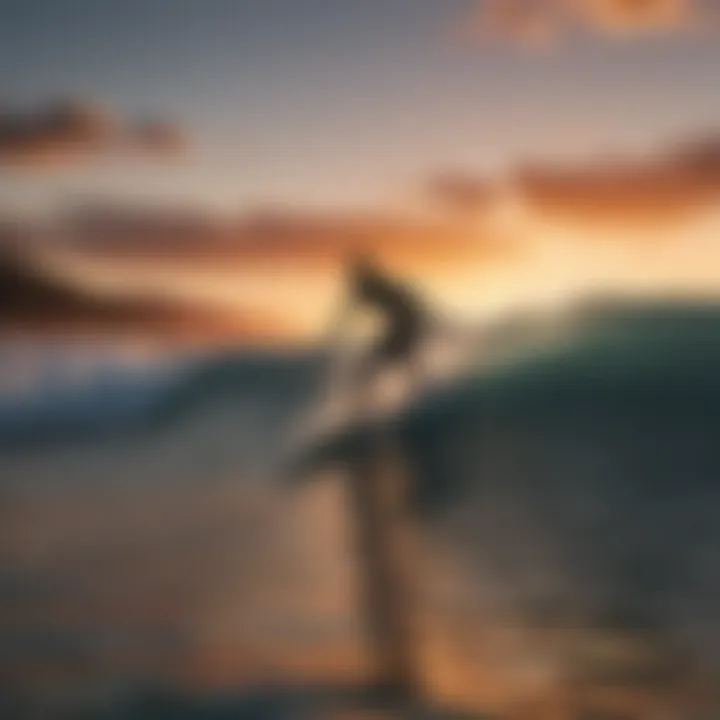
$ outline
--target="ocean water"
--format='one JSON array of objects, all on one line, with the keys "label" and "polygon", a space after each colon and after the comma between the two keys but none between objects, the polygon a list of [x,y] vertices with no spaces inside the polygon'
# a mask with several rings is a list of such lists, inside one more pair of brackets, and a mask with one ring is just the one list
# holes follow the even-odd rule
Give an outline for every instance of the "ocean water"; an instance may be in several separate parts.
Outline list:
[{"label": "ocean water", "polygon": [[[362,426],[343,432],[312,449],[313,481],[294,484],[287,468],[288,441],[319,397],[327,366],[320,354],[244,351],[164,355],[136,349],[47,344],[3,347],[0,411],[0,693],[6,717],[67,717],[83,708],[99,717],[151,688],[187,694],[249,689],[273,683],[358,682],[368,667],[356,598],[358,577],[342,468],[361,447]],[[585,307],[565,334],[460,372],[453,380],[412,399],[392,419],[412,475],[414,510],[422,532],[422,593],[428,624],[427,664],[439,695],[465,706],[536,716],[569,701],[611,717],[711,717],[720,662],[720,580],[716,559],[720,550],[720,308],[662,305]]]}]

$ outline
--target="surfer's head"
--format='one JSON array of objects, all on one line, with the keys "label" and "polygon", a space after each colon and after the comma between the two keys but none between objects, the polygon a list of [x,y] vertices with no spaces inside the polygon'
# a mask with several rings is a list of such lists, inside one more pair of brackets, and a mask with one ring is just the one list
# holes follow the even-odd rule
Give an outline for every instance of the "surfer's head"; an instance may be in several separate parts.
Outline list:
[{"label": "surfer's head", "polygon": [[349,279],[356,286],[362,287],[371,282],[377,277],[378,273],[377,265],[366,252],[357,252],[349,258],[347,266]]}]

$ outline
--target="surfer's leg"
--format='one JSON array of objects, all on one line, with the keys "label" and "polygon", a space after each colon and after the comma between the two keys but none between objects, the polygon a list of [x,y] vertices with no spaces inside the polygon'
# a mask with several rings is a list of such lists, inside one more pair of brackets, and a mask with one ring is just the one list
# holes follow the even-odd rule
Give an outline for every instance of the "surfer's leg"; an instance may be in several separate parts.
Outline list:
[{"label": "surfer's leg", "polygon": [[352,413],[361,416],[372,411],[375,391],[384,363],[380,345],[378,344],[360,358],[354,371],[351,386],[351,400],[353,407]]}]

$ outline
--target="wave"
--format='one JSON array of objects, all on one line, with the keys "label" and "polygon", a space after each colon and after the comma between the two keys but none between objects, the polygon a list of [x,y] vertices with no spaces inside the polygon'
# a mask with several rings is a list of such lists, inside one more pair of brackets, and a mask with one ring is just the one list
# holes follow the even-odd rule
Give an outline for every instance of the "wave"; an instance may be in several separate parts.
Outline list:
[{"label": "wave", "polygon": [[[698,673],[717,679],[720,670],[720,582],[715,568],[720,542],[720,306],[656,303],[648,305],[593,305],[576,312],[561,340],[458,378],[451,386],[419,398],[384,427],[398,436],[410,465],[416,509],[460,563],[466,590],[474,585],[473,613],[489,617],[493,627],[510,626],[522,639],[522,657],[571,678],[621,685],[649,682],[660,693],[664,684]],[[372,424],[354,426],[311,449],[306,461],[311,470],[329,463],[345,463],[373,448],[367,437],[379,429]]]}]

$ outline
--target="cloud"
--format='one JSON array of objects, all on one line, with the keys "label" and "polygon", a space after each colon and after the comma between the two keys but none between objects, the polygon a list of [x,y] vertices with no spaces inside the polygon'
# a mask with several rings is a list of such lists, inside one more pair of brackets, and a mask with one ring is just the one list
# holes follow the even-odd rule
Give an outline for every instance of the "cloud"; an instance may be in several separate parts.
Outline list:
[{"label": "cloud", "polygon": [[474,9],[470,26],[475,37],[480,38],[485,36],[510,39],[522,45],[536,48],[550,46],[554,41],[562,20],[559,4],[550,0],[487,0]]},{"label": "cloud", "polygon": [[0,109],[0,167],[42,167],[63,166],[98,157],[111,155],[124,156],[176,155],[187,147],[187,139],[181,129],[164,120],[122,120],[104,109],[84,101],[68,101],[26,111]]},{"label": "cloud", "polygon": [[291,329],[275,319],[258,314],[244,316],[203,307],[171,298],[163,299],[135,296],[105,296],[96,294],[48,271],[35,253],[20,249],[24,243],[22,228],[13,228],[6,224],[0,230],[0,333],[35,332],[128,335],[180,341],[214,340],[223,338],[260,339],[289,335]]},{"label": "cloud", "polygon": [[182,153],[189,146],[189,140],[185,132],[175,124],[162,120],[146,120],[135,123],[130,130],[130,140],[139,150],[166,155],[174,155]]},{"label": "cloud", "polygon": [[526,163],[510,170],[502,182],[479,174],[450,172],[436,174],[427,185],[432,200],[444,206],[467,213],[491,212],[509,194],[524,207],[535,213],[554,219],[574,222],[583,226],[628,228],[634,226],[656,227],[684,221],[713,208],[720,202],[720,133],[710,133],[644,156],[590,159],[567,165],[545,162]]},{"label": "cloud", "polygon": [[495,183],[485,178],[458,171],[445,171],[432,176],[426,186],[426,193],[430,201],[436,204],[441,208],[452,213],[468,214],[474,214],[490,205],[496,200],[497,188]]},{"label": "cloud", "polygon": [[673,30],[689,24],[699,13],[699,4],[694,0],[578,0],[574,2],[587,21],[600,30],[612,32],[651,32]]},{"label": "cloud", "polygon": [[[114,288],[112,299],[67,286],[24,265],[0,278],[0,293],[22,280],[20,299],[0,294],[0,305],[15,308],[2,321],[6,326],[26,318],[35,325],[112,328],[164,332],[186,327],[190,333],[228,335],[254,338],[295,336],[314,326],[332,296],[340,267],[357,252],[370,254],[391,271],[446,289],[473,273],[513,273],[533,261],[544,227],[574,230],[571,234],[589,249],[593,241],[583,237],[623,237],[636,244],[658,230],[673,232],[716,208],[720,199],[720,133],[707,133],[645,155],[594,158],[569,164],[547,161],[521,164],[499,177],[460,171],[437,172],[423,183],[424,213],[308,211],[278,207],[223,217],[185,207],[126,204],[88,200],[49,221],[46,242],[69,261],[65,268],[99,289]],[[162,297],[196,297],[196,301],[232,309],[238,327],[227,332],[222,326],[228,319],[173,300],[148,300],[162,292]],[[509,293],[486,286],[488,292]]]},{"label": "cloud", "polygon": [[470,25],[475,38],[505,38],[530,47],[547,47],[567,34],[579,31],[601,36],[643,36],[674,33],[700,27],[714,19],[708,0],[483,0],[473,6]]},{"label": "cloud", "polygon": [[[228,219],[176,207],[136,207],[110,204],[86,204],[48,223],[34,244],[74,286],[40,272],[27,262],[3,267],[0,254],[0,303],[9,311],[4,317],[0,311],[0,331],[26,323],[37,328],[143,333],[163,336],[177,333],[216,339],[235,337],[255,341],[287,340],[311,334],[325,319],[326,308],[333,300],[341,270],[350,258],[360,252],[371,255],[384,269],[418,281],[445,282],[481,261],[503,264],[514,250],[511,239],[482,233],[461,218],[423,218],[406,215],[268,210],[245,213]],[[17,286],[19,295],[2,295]],[[26,227],[21,244],[30,240]]]},{"label": "cloud", "polygon": [[440,220],[417,219],[399,215],[372,214],[292,212],[284,209],[255,211],[224,221],[200,214],[171,208],[148,209],[90,204],[69,214],[63,225],[63,233],[78,250],[91,255],[113,259],[137,259],[167,263],[198,263],[227,267],[229,263],[239,267],[286,267],[303,271],[336,268],[357,252],[369,253],[388,266],[419,271],[452,267],[474,258],[498,254],[504,252],[497,241],[471,233],[466,226]]},{"label": "cloud", "polygon": [[638,224],[658,226],[672,222],[683,221],[696,214],[712,208],[720,201],[720,135],[683,143],[663,153],[640,159],[590,162],[572,167],[556,167],[546,164],[526,167],[516,174],[515,183],[520,195],[535,210],[555,217],[600,225],[614,224],[619,225]]}]

